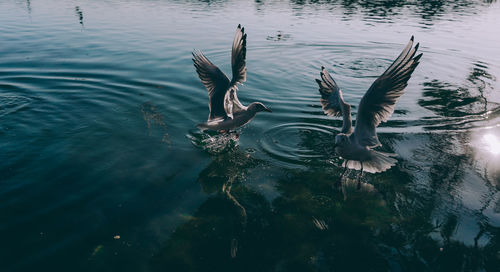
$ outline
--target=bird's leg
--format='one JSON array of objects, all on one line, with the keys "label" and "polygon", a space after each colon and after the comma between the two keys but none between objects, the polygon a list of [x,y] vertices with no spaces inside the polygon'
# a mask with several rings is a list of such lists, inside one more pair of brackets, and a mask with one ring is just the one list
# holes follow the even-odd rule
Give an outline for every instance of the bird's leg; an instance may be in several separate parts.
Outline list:
[{"label": "bird's leg", "polygon": [[363,163],[361,162],[360,161],[361,165],[361,171],[358,177],[357,190],[360,190],[361,186],[361,178],[363,174]]},{"label": "bird's leg", "polygon": [[229,133],[231,133],[235,135],[236,139],[238,139],[240,135],[237,130],[232,130],[234,131],[229,131]]},{"label": "bird's leg", "polygon": [[348,168],[347,166],[348,164],[348,160],[345,161],[345,166],[343,171],[339,178],[339,179],[336,184],[336,186],[342,185],[341,184],[342,180],[344,175]]},{"label": "bird's leg", "polygon": [[240,134],[235,130],[222,130],[223,133],[229,136],[230,136],[231,139],[235,140],[239,140]]}]

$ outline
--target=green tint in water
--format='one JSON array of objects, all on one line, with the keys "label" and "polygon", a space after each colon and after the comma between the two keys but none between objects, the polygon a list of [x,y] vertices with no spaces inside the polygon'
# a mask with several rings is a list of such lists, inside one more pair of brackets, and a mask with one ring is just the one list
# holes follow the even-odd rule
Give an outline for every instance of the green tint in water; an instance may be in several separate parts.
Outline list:
[{"label": "green tint in water", "polygon": [[[9,0],[0,2],[0,271],[433,271],[498,271],[500,264],[500,115],[498,33],[500,5],[494,1],[283,1],[270,3],[261,1],[101,1]],[[336,186],[342,171],[341,162],[330,147],[342,121],[323,115],[315,82],[322,64],[329,69],[356,113],[359,100],[375,78],[387,68],[412,34],[425,54],[392,118],[378,129],[383,151],[398,153],[398,164],[384,174],[365,174],[357,190],[357,172],[349,171],[341,186]],[[262,101],[274,113],[258,116],[238,133],[217,138],[198,132],[194,127],[208,116],[207,96],[191,62],[191,50],[202,49],[213,63],[229,74],[230,48],[235,28],[240,22],[248,32],[247,81],[238,92],[241,102]]]}]

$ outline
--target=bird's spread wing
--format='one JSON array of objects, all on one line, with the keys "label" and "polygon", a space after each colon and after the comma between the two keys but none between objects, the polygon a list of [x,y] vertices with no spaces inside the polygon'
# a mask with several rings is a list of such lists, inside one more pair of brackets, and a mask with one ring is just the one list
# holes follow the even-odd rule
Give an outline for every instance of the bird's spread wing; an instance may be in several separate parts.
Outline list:
[{"label": "bird's spread wing", "polygon": [[246,81],[246,38],[247,36],[244,32],[244,28],[238,25],[233,42],[232,49],[231,63],[232,67],[232,79],[230,83],[230,87],[225,95],[224,102],[224,106],[226,113],[229,118],[233,118],[233,113],[235,113],[244,110],[246,107],[242,105],[237,96],[238,84],[241,84]]},{"label": "bird's spread wing", "polygon": [[238,25],[233,42],[232,49],[231,63],[232,67],[232,77],[231,85],[239,83],[241,84],[246,81],[246,39],[247,35],[244,32],[244,28],[241,27],[241,25]]},{"label": "bird's spread wing", "polygon": [[329,116],[342,116],[342,108],[348,105],[344,102],[341,90],[325,68],[321,67],[322,71],[320,72],[321,80],[315,79],[319,86],[319,91],[321,95],[321,102],[324,113]]},{"label": "bird's spread wing", "polygon": [[351,130],[352,124],[350,113],[350,105],[344,102],[342,92],[336,83],[325,68],[321,67],[322,71],[320,72],[321,80],[315,79],[319,86],[319,91],[321,95],[320,101],[322,105],[322,108],[325,114],[329,116],[338,116],[342,115],[344,118],[344,122],[342,132],[347,133]]},{"label": "bird's spread wing", "polygon": [[418,64],[422,54],[415,56],[419,46],[419,44],[413,47],[414,38],[412,36],[408,44],[399,56],[391,65],[371,86],[361,100],[359,104],[354,134],[359,144],[364,146],[375,147],[380,145],[375,129],[380,123],[388,120],[394,111],[395,104],[404,92],[407,83]]},{"label": "bird's spread wing", "polygon": [[195,51],[193,54],[193,59],[194,65],[201,81],[204,85],[208,91],[209,99],[209,114],[208,121],[218,118],[226,118],[227,116],[225,109],[224,102],[227,91],[230,85],[230,82],[228,78],[218,67],[213,64],[205,57],[201,51]]}]

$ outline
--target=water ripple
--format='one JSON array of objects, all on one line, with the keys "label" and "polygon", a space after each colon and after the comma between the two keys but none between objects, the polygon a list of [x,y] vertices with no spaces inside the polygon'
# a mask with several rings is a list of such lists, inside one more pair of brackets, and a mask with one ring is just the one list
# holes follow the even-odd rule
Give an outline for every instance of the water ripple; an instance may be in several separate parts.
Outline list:
[{"label": "water ripple", "polygon": [[267,130],[259,143],[262,150],[275,159],[287,164],[308,165],[322,165],[329,163],[329,159],[333,156],[333,149],[331,148],[334,136],[331,127],[316,124],[304,123],[288,123],[273,127]]},{"label": "water ripple", "polygon": [[31,99],[27,97],[14,95],[0,95],[0,117],[2,117],[6,115],[14,113],[28,107],[32,100],[33,99]]}]

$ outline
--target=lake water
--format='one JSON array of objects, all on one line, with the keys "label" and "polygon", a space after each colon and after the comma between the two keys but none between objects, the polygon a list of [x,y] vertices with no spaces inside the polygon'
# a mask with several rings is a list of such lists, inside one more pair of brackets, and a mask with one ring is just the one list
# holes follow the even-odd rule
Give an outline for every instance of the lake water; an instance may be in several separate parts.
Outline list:
[{"label": "lake water", "polygon": [[[254,1],[208,1],[110,0],[106,1],[6,0],[0,2],[0,271],[500,271],[500,251],[500,4],[495,1]],[[398,153],[398,165],[383,173],[362,175],[362,188],[356,189],[357,171],[349,171],[341,188],[333,186],[342,172],[341,162],[331,147],[342,120],[323,115],[315,81],[323,64],[340,85],[355,114],[362,95],[404,47],[413,34],[424,55],[391,119],[378,129],[383,151]],[[215,150],[208,135],[200,133],[194,126],[207,119],[207,93],[197,76],[191,60],[191,50],[198,49],[230,76],[230,50],[235,29],[240,22],[248,33],[247,80],[238,93],[243,104],[259,100],[274,111],[260,114],[240,132],[240,139]]]}]

